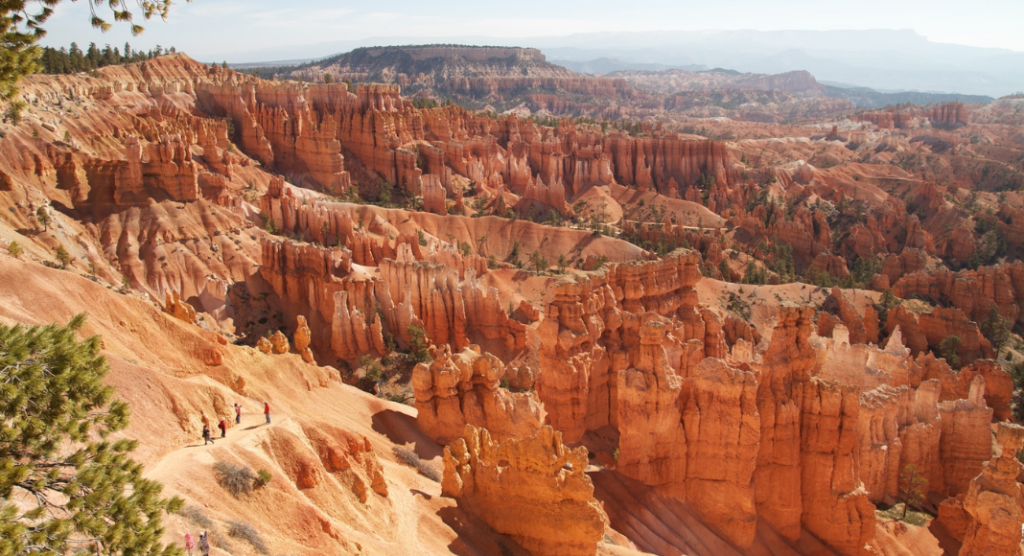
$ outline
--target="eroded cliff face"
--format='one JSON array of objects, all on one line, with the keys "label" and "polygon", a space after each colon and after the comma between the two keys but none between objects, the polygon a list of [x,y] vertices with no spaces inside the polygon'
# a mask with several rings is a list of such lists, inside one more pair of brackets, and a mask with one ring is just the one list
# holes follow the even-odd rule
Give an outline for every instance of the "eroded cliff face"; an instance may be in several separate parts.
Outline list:
[{"label": "eroded cliff face", "polygon": [[[892,501],[897,494],[900,469],[912,464],[929,478],[929,490],[942,495],[962,494],[987,457],[989,440],[984,430],[993,417],[985,396],[983,371],[966,370],[974,379],[970,390],[943,386],[943,377],[956,376],[942,360],[914,358],[897,327],[884,349],[852,341],[845,325],[832,324],[832,339],[814,334],[814,307],[782,307],[757,347],[739,338],[727,355],[721,324],[712,311],[688,303],[688,253],[680,251],[659,262],[614,266],[589,280],[561,283],[539,326],[541,366],[537,390],[549,411],[548,422],[587,443],[588,435],[611,425],[618,435],[616,471],[688,503],[700,517],[737,546],[751,546],[761,517],[781,534],[795,541],[808,531],[841,554],[866,554],[875,533],[875,502]],[[850,308],[852,320],[864,336],[863,320]]]},{"label": "eroded cliff face", "polygon": [[590,478],[586,475],[587,453],[585,448],[568,449],[562,442],[561,434],[546,426],[532,435],[500,442],[494,440],[487,430],[467,425],[462,436],[445,448],[442,490],[445,495],[453,497],[480,517],[496,531],[510,536],[531,553],[538,556],[551,555],[593,556],[604,533],[607,518],[593,496],[594,488]]},{"label": "eroded cliff face", "polygon": [[1015,456],[1024,442],[1024,427],[1001,422],[996,440],[999,450],[972,481],[963,499],[963,507],[972,519],[965,532],[964,543],[960,553],[966,556],[978,556],[985,554],[1010,556],[1020,553],[1020,532],[1024,519],[1024,493],[1018,479],[1022,466]]}]

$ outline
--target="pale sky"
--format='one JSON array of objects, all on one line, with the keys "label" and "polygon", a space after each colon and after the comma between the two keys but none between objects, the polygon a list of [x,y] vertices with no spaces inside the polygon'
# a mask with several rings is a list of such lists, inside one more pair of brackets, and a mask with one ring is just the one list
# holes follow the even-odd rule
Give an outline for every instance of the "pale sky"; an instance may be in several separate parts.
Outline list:
[{"label": "pale sky", "polygon": [[528,0],[493,2],[474,0],[390,0],[386,2],[335,2],[324,0],[197,0],[191,3],[178,0],[167,21],[149,21],[143,36],[133,38],[123,24],[106,33],[90,28],[88,0],[63,1],[45,27],[50,32],[42,44],[61,47],[75,41],[84,48],[89,42],[121,46],[128,40],[135,49],[174,46],[200,60],[212,55],[287,46],[380,37],[432,38],[479,36],[496,38],[555,36],[602,31],[703,30],[762,30],[913,29],[932,41],[1024,51],[1024,0],[940,0],[918,1],[892,0],[720,0],[716,1],[668,0]]}]

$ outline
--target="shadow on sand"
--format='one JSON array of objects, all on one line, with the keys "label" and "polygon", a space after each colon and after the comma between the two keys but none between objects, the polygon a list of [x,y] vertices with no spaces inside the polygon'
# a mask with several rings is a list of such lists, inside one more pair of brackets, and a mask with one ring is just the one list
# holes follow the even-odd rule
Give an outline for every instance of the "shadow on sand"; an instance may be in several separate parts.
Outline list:
[{"label": "shadow on sand", "polygon": [[388,408],[375,413],[372,417],[372,429],[384,435],[394,444],[403,445],[410,443],[414,444],[413,450],[421,459],[430,460],[443,455],[443,448],[418,428],[415,418],[400,412]]},{"label": "shadow on sand", "polygon": [[437,514],[458,536],[447,546],[453,554],[460,556],[489,556],[493,555],[510,556],[530,556],[530,553],[509,537],[495,532],[482,520],[456,506],[448,506],[440,509]]}]

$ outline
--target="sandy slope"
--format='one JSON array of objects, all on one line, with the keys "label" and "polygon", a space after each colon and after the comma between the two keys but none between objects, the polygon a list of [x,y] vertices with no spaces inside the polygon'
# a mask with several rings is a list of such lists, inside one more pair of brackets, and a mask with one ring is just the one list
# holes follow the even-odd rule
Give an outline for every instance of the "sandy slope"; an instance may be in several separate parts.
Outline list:
[{"label": "sandy slope", "polygon": [[[145,301],[117,293],[82,276],[0,255],[0,322],[36,324],[64,322],[80,311],[90,314],[84,333],[101,335],[111,368],[108,380],[133,410],[132,424],[125,434],[141,441],[135,457],[147,466],[147,476],[165,483],[165,493],[179,495],[215,521],[221,546],[214,546],[213,554],[256,554],[249,544],[227,536],[226,520],[238,520],[254,524],[269,545],[271,554],[503,554],[526,554],[516,544],[460,510],[451,499],[440,497],[440,486],[393,458],[391,447],[405,445],[440,469],[441,448],[416,428],[413,408],[388,402],[341,383],[335,369],[306,365],[297,354],[267,356],[247,347],[219,344],[216,335],[172,318]],[[387,498],[372,493],[365,504],[356,499],[343,474],[330,474],[314,488],[300,489],[290,480],[291,469],[310,442],[303,431],[307,425],[325,423],[368,438],[383,467],[389,493]],[[238,500],[217,484],[211,467],[218,459],[244,463],[255,469],[267,469],[274,477],[270,485]],[[204,447],[200,437],[201,415],[205,413],[216,423],[221,415],[229,418],[228,436]],[[177,515],[166,519],[167,541],[180,543],[185,531],[198,532],[198,526]],[[602,544],[600,554],[637,554],[630,548]],[[244,406],[242,425],[234,425],[230,406],[237,401]],[[264,399],[272,404],[273,425],[265,425],[261,409]],[[207,366],[205,356],[215,350],[223,355],[223,365]],[[301,449],[293,454],[279,448],[281,439],[290,439]]]}]

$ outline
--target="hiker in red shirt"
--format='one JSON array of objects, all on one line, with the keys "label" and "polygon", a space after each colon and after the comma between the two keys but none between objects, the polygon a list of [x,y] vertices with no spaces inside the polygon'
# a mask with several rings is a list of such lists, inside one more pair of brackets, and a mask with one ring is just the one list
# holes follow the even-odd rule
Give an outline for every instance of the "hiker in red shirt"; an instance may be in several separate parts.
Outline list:
[{"label": "hiker in red shirt", "polygon": [[221,432],[221,436],[223,439],[226,435],[226,420],[222,418],[219,423],[218,426],[220,428]]},{"label": "hiker in red shirt", "polygon": [[269,402],[265,402],[264,412],[267,424],[271,424],[270,409]]}]

